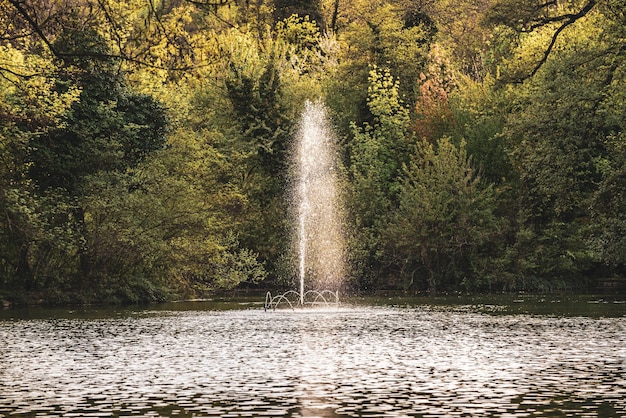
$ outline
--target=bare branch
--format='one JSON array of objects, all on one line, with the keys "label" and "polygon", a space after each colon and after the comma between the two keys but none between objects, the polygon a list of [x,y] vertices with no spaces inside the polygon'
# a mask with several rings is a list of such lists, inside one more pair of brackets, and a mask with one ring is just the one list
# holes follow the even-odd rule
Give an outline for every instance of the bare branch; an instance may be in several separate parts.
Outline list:
[{"label": "bare branch", "polygon": [[103,12],[106,20],[111,26],[113,30],[113,35],[116,41],[117,46],[120,51],[122,50],[122,39],[119,33],[120,29],[121,29],[117,23],[113,18],[106,7],[106,6],[102,0],[97,0],[98,4],[100,8]]},{"label": "bare branch", "polygon": [[51,52],[56,56],[58,56],[57,52],[47,37],[43,32],[39,24],[29,13],[23,6],[22,2],[18,0],[8,0],[15,8],[19,13],[28,23],[37,35],[46,45]]},{"label": "bare branch", "polygon": [[520,83],[536,74],[547,61],[557,41],[559,36],[566,28],[585,16],[596,6],[598,0],[589,0],[581,10],[576,13],[570,13],[557,16],[550,18],[545,18],[535,23],[529,27],[529,32],[552,23],[562,22],[560,26],[556,29],[551,38],[550,42],[539,61],[538,61],[529,74],[514,81]]},{"label": "bare branch", "polygon": [[563,30],[575,22],[589,13],[597,3],[597,0],[590,0],[578,13],[565,15],[567,20],[555,31],[552,37],[549,45],[540,61],[536,64],[535,68],[530,72],[530,77],[534,76],[545,63],[554,47],[558,38],[558,37]]},{"label": "bare branch", "polygon": [[191,0],[186,0],[188,3],[193,4],[197,6],[208,6],[215,7],[227,5],[232,0],[221,0],[211,1]]},{"label": "bare branch", "polygon": [[[175,71],[188,71],[198,66],[196,65],[168,66],[158,65],[154,64],[140,58],[141,54],[133,56],[124,53],[122,45],[122,40],[119,34],[119,25],[111,15],[102,0],[98,0],[99,9],[103,12],[116,40],[119,52],[114,54],[82,52],[62,52],[56,49],[52,42],[44,32],[42,23],[38,21],[37,17],[29,12],[25,6],[24,2],[20,0],[9,0],[9,3],[17,10],[17,15],[21,16],[32,29],[31,33],[37,36],[54,56],[60,59],[65,59],[75,57],[88,57],[96,59],[111,60],[109,59],[119,60],[151,68]],[[157,19],[160,31],[164,32],[164,37],[168,35],[161,21]],[[144,52],[150,50],[149,45]],[[200,4],[206,4],[201,2],[193,2]],[[169,42],[173,42],[171,39],[167,38]],[[154,7],[152,1],[150,1],[152,7]]]},{"label": "bare branch", "polygon": [[41,75],[40,73],[35,73],[27,74],[19,73],[15,71],[8,68],[2,67],[0,67],[0,76],[10,81],[5,75],[5,74],[9,74],[19,78],[26,79],[28,79]]},{"label": "bare branch", "polygon": [[30,31],[32,32],[28,32],[10,35],[11,36],[0,36],[0,41],[7,42],[11,42],[19,40],[28,38],[35,34],[35,31]]},{"label": "bare branch", "polygon": [[565,27],[588,14],[591,10],[596,4],[598,0],[590,0],[579,12],[575,13],[568,13],[557,16],[551,17],[546,17],[537,21],[524,30],[529,32],[533,30],[552,23],[565,22]]},{"label": "bare branch", "polygon": [[[173,30],[168,28],[161,10],[153,0],[149,0],[146,4],[149,10],[146,32],[141,34],[139,41],[136,45],[127,39],[124,34],[123,20],[118,16],[107,0],[98,0],[88,1],[89,8],[86,12],[86,19],[93,19],[97,11],[104,24],[104,29],[110,37],[114,51],[109,53],[82,51],[65,51],[56,45],[54,41],[56,33],[65,27],[64,13],[71,11],[63,6],[56,7],[54,2],[43,1],[41,5],[25,0],[8,0],[3,8],[10,16],[10,20],[19,24],[19,30],[7,27],[4,31],[0,31],[0,41],[9,42],[27,37],[36,38],[56,58],[64,60],[74,57],[83,57],[106,60],[118,60],[140,66],[171,71],[187,71],[211,64],[207,62],[195,62],[191,53],[186,49],[190,47],[185,37],[178,38]],[[218,15],[218,7],[230,4],[234,0],[182,0],[189,4],[202,9],[230,27],[236,28],[235,24],[229,22]],[[167,62],[153,61],[151,51],[163,40],[176,48],[181,56]],[[186,57],[191,57],[192,62],[187,62]],[[20,73],[18,69],[11,70]],[[92,21],[89,25],[96,24]]]}]

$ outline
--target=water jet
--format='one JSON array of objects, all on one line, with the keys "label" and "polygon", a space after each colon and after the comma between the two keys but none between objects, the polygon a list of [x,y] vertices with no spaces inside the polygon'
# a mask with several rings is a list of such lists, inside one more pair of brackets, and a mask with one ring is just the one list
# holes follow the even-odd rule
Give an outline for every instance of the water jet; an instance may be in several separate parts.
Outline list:
[{"label": "water jet", "polygon": [[320,102],[307,101],[300,119],[292,152],[293,185],[292,190],[292,209],[295,227],[294,236],[294,250],[297,255],[297,264],[299,291],[292,290],[274,297],[268,291],[265,307],[274,309],[283,302],[291,307],[322,303],[326,304],[332,299],[338,304],[338,293],[345,275],[345,243],[343,231],[344,221],[336,138],[330,124],[325,106]]}]

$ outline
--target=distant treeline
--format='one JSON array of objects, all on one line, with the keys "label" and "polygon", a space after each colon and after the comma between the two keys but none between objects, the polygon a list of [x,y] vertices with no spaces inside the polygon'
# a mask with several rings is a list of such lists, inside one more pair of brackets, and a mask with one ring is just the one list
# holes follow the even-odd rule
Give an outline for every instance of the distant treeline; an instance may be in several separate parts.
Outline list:
[{"label": "distant treeline", "polygon": [[19,302],[75,303],[152,301],[195,296],[239,286],[292,287],[296,272],[292,245],[293,221],[289,215],[289,153],[304,100],[323,98],[332,116],[341,150],[346,208],[350,273],[345,286],[353,290],[462,291],[564,290],[589,288],[599,280],[626,275],[626,2],[622,0],[422,0],[292,1],[186,0],[7,0],[0,8],[0,300]]}]

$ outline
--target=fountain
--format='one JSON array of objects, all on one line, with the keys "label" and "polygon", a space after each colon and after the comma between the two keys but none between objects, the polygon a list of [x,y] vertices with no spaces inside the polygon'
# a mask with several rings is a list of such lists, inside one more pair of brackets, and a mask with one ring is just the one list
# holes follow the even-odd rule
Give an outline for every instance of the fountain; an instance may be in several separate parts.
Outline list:
[{"label": "fountain", "polygon": [[274,297],[268,291],[265,304],[266,309],[274,309],[282,303],[292,307],[309,305],[338,303],[338,294],[345,272],[345,246],[343,236],[343,208],[339,186],[339,173],[335,137],[330,126],[325,108],[322,103],[307,101],[299,123],[292,163],[295,176],[293,191],[294,200],[292,205],[296,221],[295,242],[295,249],[297,253],[299,291],[292,290]]}]

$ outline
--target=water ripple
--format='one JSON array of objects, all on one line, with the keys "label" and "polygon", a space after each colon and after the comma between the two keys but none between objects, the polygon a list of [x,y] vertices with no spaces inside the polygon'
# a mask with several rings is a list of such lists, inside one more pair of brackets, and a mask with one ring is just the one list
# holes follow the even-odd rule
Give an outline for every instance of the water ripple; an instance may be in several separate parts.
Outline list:
[{"label": "water ripple", "polygon": [[328,417],[351,416],[613,416],[626,415],[626,318],[560,318],[524,315],[497,316],[468,312],[450,312],[411,308],[356,307],[336,310],[263,312],[259,309],[222,311],[144,312],[122,318],[24,320],[0,321],[0,416],[224,416],[321,416]]}]

